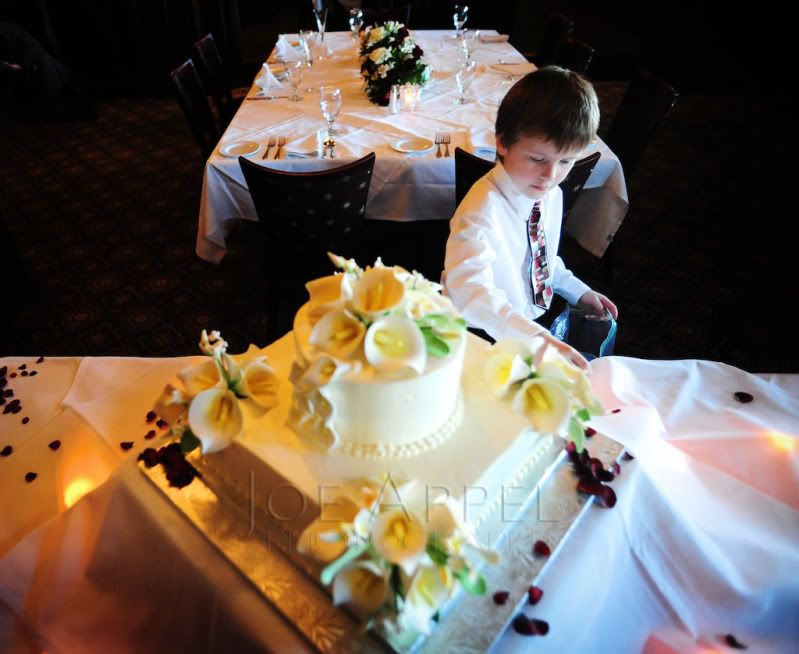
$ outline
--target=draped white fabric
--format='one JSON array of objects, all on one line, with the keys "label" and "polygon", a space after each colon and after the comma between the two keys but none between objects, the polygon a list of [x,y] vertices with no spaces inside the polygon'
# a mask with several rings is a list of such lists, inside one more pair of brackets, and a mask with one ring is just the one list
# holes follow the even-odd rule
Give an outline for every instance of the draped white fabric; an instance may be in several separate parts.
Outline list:
[{"label": "draped white fabric", "polygon": [[[494,124],[498,104],[513,82],[497,62],[524,62],[524,58],[508,43],[478,43],[472,57],[478,62],[476,78],[465,95],[469,101],[465,106],[452,103],[458,94],[454,78],[458,46],[450,31],[418,31],[413,34],[433,68],[432,81],[423,89],[421,103],[416,111],[391,114],[388,109],[370,103],[362,87],[355,43],[344,33],[325,34],[325,42],[331,49],[332,57],[315,62],[299,86],[303,101],[294,103],[284,99],[256,101],[245,100],[221,139],[219,144],[247,140],[265,144],[271,135],[288,137],[287,157],[274,161],[274,147],[268,162],[260,160],[263,150],[252,159],[276,169],[292,171],[313,171],[337,166],[375,151],[377,155],[367,207],[367,219],[409,221],[451,218],[455,208],[455,158],[436,158],[435,151],[409,155],[396,152],[390,145],[405,136],[433,138],[438,131],[451,132],[450,153],[457,146],[494,160]],[[595,256],[601,256],[625,216],[628,206],[626,185],[619,160],[600,139],[586,150],[586,155],[598,150],[603,153],[569,219],[567,231]],[[257,220],[255,211],[237,160],[221,155],[217,148],[205,164],[196,253],[205,260],[219,262],[226,252],[226,233],[234,219]],[[291,157],[292,144],[303,143],[326,125],[319,106],[319,86],[338,86],[342,92],[342,110],[335,124],[345,131],[337,140],[337,158],[321,160],[311,157]],[[256,84],[249,96],[260,90]]]},{"label": "draped white fabric", "polygon": [[[719,634],[732,633],[754,652],[793,652],[799,637],[799,495],[799,375],[753,375],[722,364],[704,361],[651,361],[612,357],[592,361],[592,384],[610,412],[592,423],[597,430],[618,440],[635,454],[613,483],[619,502],[613,509],[591,507],[542,574],[543,599],[525,612],[550,624],[548,636],[529,638],[508,630],[495,647],[496,652],[541,651],[698,652],[720,647]],[[168,359],[46,359],[35,378],[15,379],[12,384],[31,421],[23,427],[17,417],[1,416],[14,452],[0,460],[0,651],[14,651],[28,641],[54,652],[203,651],[213,644],[238,652],[254,648],[303,652],[308,648],[259,595],[135,468],[131,455],[143,445],[144,415],[166,381],[197,358]],[[68,491],[80,479],[97,488],[65,512]],[[292,357],[293,347],[290,334],[266,349],[271,358]],[[117,440],[136,440],[136,448],[125,454]],[[32,359],[4,359],[10,371]],[[746,405],[733,397],[739,390],[754,396]],[[56,453],[46,446],[57,437],[63,443]],[[37,470],[38,478],[28,485],[23,475]]]}]

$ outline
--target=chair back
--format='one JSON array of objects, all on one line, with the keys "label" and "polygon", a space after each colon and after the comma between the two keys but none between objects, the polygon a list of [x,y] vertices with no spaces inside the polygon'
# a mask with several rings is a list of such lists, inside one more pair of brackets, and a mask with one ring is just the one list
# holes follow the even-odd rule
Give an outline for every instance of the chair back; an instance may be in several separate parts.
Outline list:
[{"label": "chair back", "polygon": [[556,64],[581,75],[585,75],[587,70],[593,59],[596,50],[588,44],[580,40],[572,38],[567,38],[561,45],[558,51],[555,61]]},{"label": "chair back", "polygon": [[208,158],[212,152],[219,137],[219,132],[208,100],[192,60],[189,59],[173,70],[170,75],[175,87],[178,101],[186,117],[192,132],[200,148],[201,153],[204,159]]},{"label": "chair back", "polygon": [[601,153],[597,151],[576,162],[570,172],[560,184],[563,194],[563,217],[561,225],[561,234],[565,233],[563,232],[570,213],[577,199],[601,156]]},{"label": "chair back", "polygon": [[456,146],[455,151],[455,177],[456,207],[459,206],[464,197],[475,182],[482,177],[494,167],[495,162],[486,160]]},{"label": "chair back", "polygon": [[193,59],[196,63],[199,75],[206,90],[214,99],[218,113],[224,123],[228,123],[237,109],[231,91],[231,86],[220,54],[212,34],[208,33],[196,42],[193,47]]},{"label": "chair back", "polygon": [[411,5],[407,4],[389,8],[362,8],[363,20],[363,25],[367,27],[378,23],[382,23],[388,21],[394,21],[399,22],[409,27],[411,11]]},{"label": "chair back", "polygon": [[[272,340],[291,328],[291,317],[304,300],[304,284],[311,279],[330,274],[331,265],[326,253],[330,251],[348,258],[358,258],[361,253],[365,208],[376,155],[372,153],[356,161],[333,169],[316,172],[286,172],[265,167],[239,156],[239,162],[253,201],[266,248],[266,259],[269,270],[268,324],[267,335]],[[282,321],[281,305],[289,311],[287,319]]]},{"label": "chair back", "polygon": [[547,19],[544,29],[540,44],[535,56],[535,62],[538,67],[542,67],[556,63],[559,50],[564,41],[572,35],[575,29],[575,25],[572,19],[557,11],[552,11]]},{"label": "chair back", "polygon": [[608,146],[620,159],[628,184],[646,148],[657,128],[670,110],[675,104],[679,94],[671,85],[649,72],[640,69],[632,79],[622,99],[615,117],[609,129],[605,140]]}]

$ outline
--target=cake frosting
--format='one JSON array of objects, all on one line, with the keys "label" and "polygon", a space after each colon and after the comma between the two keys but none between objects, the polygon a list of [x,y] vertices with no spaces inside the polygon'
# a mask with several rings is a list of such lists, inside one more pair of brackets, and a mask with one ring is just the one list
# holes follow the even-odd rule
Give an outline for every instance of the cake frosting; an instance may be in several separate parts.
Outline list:
[{"label": "cake frosting", "polygon": [[465,325],[448,299],[440,295],[440,286],[398,267],[385,267],[380,261],[363,271],[352,261],[331,257],[343,270],[338,274],[308,283],[310,299],[296,314],[292,331],[297,356],[290,377],[294,389],[288,425],[314,446],[373,460],[413,457],[442,443],[455,432],[464,414],[460,389],[465,347]]}]

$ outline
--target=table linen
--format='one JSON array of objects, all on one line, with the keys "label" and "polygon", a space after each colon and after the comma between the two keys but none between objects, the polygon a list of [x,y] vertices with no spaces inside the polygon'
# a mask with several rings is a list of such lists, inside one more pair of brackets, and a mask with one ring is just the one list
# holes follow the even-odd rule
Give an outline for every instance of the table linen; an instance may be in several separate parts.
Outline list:
[{"label": "table linen", "polygon": [[[327,126],[318,105],[319,86],[338,86],[342,92],[342,110],[335,123],[348,131],[336,139],[338,159],[284,158],[263,163],[277,169],[291,171],[315,171],[334,167],[374,151],[377,155],[366,211],[367,219],[396,221],[449,220],[455,210],[455,169],[453,156],[437,158],[435,152],[407,155],[394,151],[390,144],[403,137],[424,137],[432,140],[438,131],[452,132],[451,154],[457,146],[493,160],[494,152],[494,123],[498,104],[519,74],[508,80],[507,71],[498,70],[527,62],[508,42],[477,44],[472,55],[478,65],[476,77],[466,94],[469,103],[456,106],[455,63],[460,48],[450,31],[413,31],[433,71],[429,85],[423,88],[418,110],[391,115],[388,109],[370,103],[363,88],[355,44],[347,33],[327,33],[324,38],[332,56],[315,62],[299,86],[302,102],[291,102],[283,98],[265,101],[245,100],[222,137],[219,146],[234,141],[250,140],[265,143],[270,136],[282,135],[295,142]],[[204,172],[196,251],[202,259],[218,263],[225,255],[227,233],[235,219],[256,220],[255,210],[237,160],[222,156],[217,147],[208,159]],[[628,211],[627,192],[620,161],[600,139],[586,150],[586,155],[598,149],[603,153],[571,215],[566,230],[594,255],[601,256]]]},{"label": "table linen", "polygon": [[[680,642],[680,651],[698,651],[728,631],[758,651],[789,652],[799,637],[799,626],[793,618],[799,608],[799,514],[795,494],[799,473],[799,375],[752,375],[722,364],[700,361],[647,361],[610,356],[591,363],[594,388],[611,413],[592,421],[595,428],[625,444],[635,455],[613,484],[620,502],[612,509],[591,508],[541,576],[544,599],[526,612],[551,624],[548,636],[530,639],[508,630],[496,645],[495,651],[595,651],[610,642],[614,651],[668,651],[668,643]],[[126,453],[113,445],[118,435],[139,433],[145,397],[155,397],[169,377],[197,357],[174,359],[48,359],[39,376],[13,385],[21,398],[50,398],[29,407],[39,431],[13,426],[14,454],[0,460],[0,500],[5,518],[0,537],[0,648],[32,640],[53,651],[172,651],[228,642],[244,648],[304,650],[306,646],[260,597],[137,471],[132,457],[145,443],[138,437],[135,450]],[[63,495],[70,481],[90,472],[96,485],[116,469],[108,480],[65,512]],[[287,356],[293,345],[289,335],[267,348],[267,354]],[[749,392],[755,400],[744,405],[733,398],[736,391]],[[25,485],[23,471],[34,468],[41,472],[35,481]],[[45,447],[54,436],[64,443],[56,453]],[[30,359],[5,359],[10,371]]]}]

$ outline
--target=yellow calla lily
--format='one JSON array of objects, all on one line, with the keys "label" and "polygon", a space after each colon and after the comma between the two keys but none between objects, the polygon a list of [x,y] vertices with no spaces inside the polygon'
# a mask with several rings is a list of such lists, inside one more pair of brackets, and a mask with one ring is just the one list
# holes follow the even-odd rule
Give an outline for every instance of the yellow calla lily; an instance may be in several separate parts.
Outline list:
[{"label": "yellow calla lily", "polygon": [[408,575],[412,574],[425,551],[427,540],[427,535],[419,517],[402,509],[381,513],[373,522],[370,529],[372,544],[378,554],[391,563],[398,564]]},{"label": "yellow calla lily", "polygon": [[525,380],[511,402],[514,411],[526,415],[534,429],[542,433],[564,433],[568,424],[570,413],[570,402],[569,397],[565,390],[556,382],[542,378]]},{"label": "yellow calla lily", "polygon": [[375,612],[382,606],[386,599],[388,591],[388,579],[381,568],[371,561],[357,561],[337,574],[334,580],[332,589],[334,605],[346,605],[361,618],[366,618]]},{"label": "yellow calla lily", "polygon": [[497,397],[501,398],[506,396],[513,384],[527,378],[531,371],[530,366],[517,354],[505,351],[500,351],[487,360],[484,370],[484,379]]},{"label": "yellow calla lily", "polygon": [[384,372],[391,372],[407,368],[411,368],[421,375],[425,368],[427,355],[424,339],[420,330],[410,318],[400,315],[395,315],[377,321],[371,325],[366,333],[364,345],[364,351],[366,358],[373,367]]},{"label": "yellow calla lily", "polygon": [[222,380],[218,365],[213,359],[208,358],[198,365],[183,369],[177,375],[183,384],[187,394],[192,397],[204,391],[221,385]]},{"label": "yellow calla lily", "polygon": [[188,417],[189,427],[201,442],[203,454],[215,452],[227,447],[241,431],[243,426],[243,416],[237,399],[234,393],[228,390],[213,388],[200,393],[193,399],[189,408]]},{"label": "yellow calla lily", "polygon": [[256,361],[247,365],[243,371],[243,390],[246,395],[261,408],[268,409],[278,405],[278,394],[279,380],[274,370],[265,361]]},{"label": "yellow calla lily", "polygon": [[432,617],[450,597],[454,586],[454,577],[448,567],[434,566],[420,566],[413,579],[407,593],[401,618],[403,626],[423,634],[430,634],[430,624]]},{"label": "yellow calla lily", "polygon": [[385,313],[396,307],[403,301],[405,290],[404,285],[397,278],[393,270],[389,268],[373,268],[366,271],[355,284],[353,289],[352,306],[356,312],[371,317]]},{"label": "yellow calla lily", "polygon": [[324,315],[312,329],[309,341],[314,346],[336,358],[347,359],[357,351],[363,340],[366,330],[364,324],[347,311],[331,311]]}]

